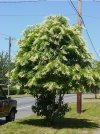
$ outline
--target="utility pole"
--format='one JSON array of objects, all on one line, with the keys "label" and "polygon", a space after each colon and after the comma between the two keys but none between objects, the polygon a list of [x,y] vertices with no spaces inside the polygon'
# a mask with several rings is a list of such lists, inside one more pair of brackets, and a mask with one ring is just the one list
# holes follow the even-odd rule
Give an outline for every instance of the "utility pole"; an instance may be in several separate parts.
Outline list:
[{"label": "utility pole", "polygon": [[11,65],[11,45],[13,43],[11,43],[13,39],[14,41],[13,37],[12,39],[10,35],[9,38],[5,38],[8,40],[9,40],[9,50],[8,55],[9,53],[8,64],[8,96],[10,96],[10,77]]},{"label": "utility pole", "polygon": [[[79,115],[82,111],[82,91],[81,93],[80,88],[77,92],[77,113],[79,113]],[[77,22],[80,27],[82,24],[82,0],[78,0],[78,7],[77,12],[78,10],[77,18]]]},{"label": "utility pole", "polygon": [[78,10],[77,8],[78,12],[77,16],[78,14],[77,18],[77,21],[78,25],[82,25],[82,0],[78,0]]},{"label": "utility pole", "polygon": [[11,41],[12,39],[10,35],[9,37],[9,56],[8,69],[8,96],[10,96],[10,74],[11,68],[10,70],[11,64]]}]

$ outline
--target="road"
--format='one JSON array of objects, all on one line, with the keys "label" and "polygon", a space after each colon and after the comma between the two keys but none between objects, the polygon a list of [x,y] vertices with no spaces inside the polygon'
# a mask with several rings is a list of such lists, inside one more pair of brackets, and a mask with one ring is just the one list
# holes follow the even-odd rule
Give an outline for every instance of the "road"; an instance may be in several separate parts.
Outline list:
[{"label": "road", "polygon": [[[31,107],[35,102],[35,99],[32,97],[23,97],[19,98],[15,98],[16,101],[17,99],[17,109],[18,111],[16,115],[16,119],[20,119],[28,116],[32,114],[33,114]],[[69,102],[67,103],[74,102],[76,101],[76,95],[72,94],[66,94],[64,97],[64,103]],[[5,118],[0,118],[0,125],[4,123],[5,123]]]},{"label": "road", "polygon": [[[31,106],[35,103],[35,99],[32,97],[23,97],[21,98],[16,98],[18,104],[17,109],[18,111],[16,115],[16,119],[22,118],[30,115],[33,113],[31,109]],[[64,98],[64,103],[69,102],[75,102],[76,100],[76,95],[72,94],[66,94]]]},{"label": "road", "polygon": [[32,97],[23,97],[21,98],[15,98],[17,101],[17,109],[18,111],[16,115],[16,119],[22,118],[30,115],[33,113],[31,109],[31,106],[35,103],[35,99]]}]

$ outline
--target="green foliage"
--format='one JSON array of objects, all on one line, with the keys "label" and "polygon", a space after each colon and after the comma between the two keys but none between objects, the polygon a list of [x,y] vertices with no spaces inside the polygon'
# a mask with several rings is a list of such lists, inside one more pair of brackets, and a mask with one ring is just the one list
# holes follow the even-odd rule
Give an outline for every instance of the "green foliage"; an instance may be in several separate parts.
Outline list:
[{"label": "green foliage", "polygon": [[93,71],[92,74],[95,81],[96,82],[92,85],[99,87],[97,88],[100,88],[100,61],[93,61],[93,66],[92,67]]},{"label": "green foliage", "polygon": [[95,61],[95,63],[94,70],[96,70],[100,75],[100,61]]},{"label": "green foliage", "polygon": [[[57,95],[56,92],[52,91],[44,90],[45,91],[40,91],[40,94],[36,94],[35,96],[37,99],[34,107],[34,104],[32,107],[33,112],[36,113],[37,113],[37,115],[45,116],[46,118],[45,117],[46,122],[52,123],[55,119],[63,117],[65,114],[65,112],[68,112],[70,110],[68,106],[68,104],[63,104],[63,97],[61,98],[60,103],[58,103],[60,102],[54,99],[58,96]],[[61,105],[58,104],[60,104],[61,102]]]},{"label": "green foliage", "polygon": [[[17,90],[12,88],[10,88],[10,95],[16,95],[17,94]],[[4,92],[7,96],[8,94],[8,89],[6,88],[5,87]]]},{"label": "green foliage", "polygon": [[[9,56],[7,52],[6,53],[2,52],[0,54],[0,83],[7,84],[8,82],[7,74],[9,69],[8,62],[9,64]],[[14,68],[14,64],[12,62],[11,65],[10,69],[12,70]]]},{"label": "green foliage", "polygon": [[95,98],[97,98],[97,93],[99,93],[100,91],[100,61],[94,61],[93,68],[93,77],[95,81],[95,84],[92,84],[92,88],[91,86],[92,90],[91,91],[95,94]]},{"label": "green foliage", "polygon": [[[61,95],[67,91],[72,90],[85,90],[83,89],[89,90],[91,86],[91,84],[95,84],[95,81],[93,77],[92,69],[92,65],[91,61],[92,59],[91,55],[87,50],[85,43],[81,35],[80,27],[76,26],[72,26],[68,24],[68,22],[66,18],[62,16],[49,16],[44,22],[39,25],[33,26],[28,27],[24,32],[23,37],[19,42],[19,47],[20,47],[19,51],[16,56],[15,63],[15,68],[12,72],[12,81],[13,79],[15,85],[20,88],[26,88],[28,92],[29,92],[34,95],[37,99],[42,97],[45,91],[46,92],[50,92],[50,95],[53,91],[54,92],[58,93],[59,99],[59,104],[61,108],[61,103],[63,100],[63,96],[61,100]],[[55,96],[54,98],[54,106],[55,104]],[[38,96],[39,95],[41,90],[41,94],[42,95]],[[42,98],[41,100],[41,106],[42,104]],[[52,101],[51,104],[49,105],[52,105]]]}]

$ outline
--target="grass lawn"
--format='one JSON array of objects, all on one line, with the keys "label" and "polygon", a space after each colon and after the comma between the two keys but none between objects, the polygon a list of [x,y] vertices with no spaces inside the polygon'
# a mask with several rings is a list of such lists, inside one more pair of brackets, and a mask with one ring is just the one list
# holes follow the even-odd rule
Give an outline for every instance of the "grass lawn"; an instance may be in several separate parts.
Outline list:
[{"label": "grass lawn", "polygon": [[77,114],[76,111],[76,105],[75,103],[71,103],[70,105],[72,109],[70,112],[66,113],[66,114],[65,118],[60,120],[56,121],[54,125],[50,127],[47,127],[43,125],[43,118],[41,117],[37,117],[37,116],[33,114],[32,116],[19,120],[14,121],[16,122],[11,122],[0,126],[0,134],[96,134],[96,131],[99,131],[100,123],[100,102],[87,102],[83,103],[82,113],[81,114]]}]

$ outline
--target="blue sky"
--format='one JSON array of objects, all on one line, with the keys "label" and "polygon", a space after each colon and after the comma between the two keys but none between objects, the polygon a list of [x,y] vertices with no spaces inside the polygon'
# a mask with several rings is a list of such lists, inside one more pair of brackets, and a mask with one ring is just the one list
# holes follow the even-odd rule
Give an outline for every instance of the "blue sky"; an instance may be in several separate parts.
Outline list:
[{"label": "blue sky", "polygon": [[[15,56],[16,52],[18,49],[18,47],[17,40],[21,38],[23,30],[29,25],[39,24],[40,23],[44,20],[45,16],[54,15],[63,15],[68,17],[70,21],[68,22],[71,24],[76,24],[77,22],[77,15],[70,3],[69,0],[50,0],[48,1],[44,0],[40,0],[40,2],[28,3],[18,3],[8,4],[0,3],[0,52],[3,51],[8,51],[8,43],[7,36],[1,34],[1,33],[5,34],[9,36],[9,35],[17,39],[12,41],[11,55],[14,56]],[[83,0],[82,12],[84,21],[85,21],[86,26],[91,37],[92,41],[99,56],[100,57],[100,14],[100,2],[96,2],[96,0]],[[87,44],[87,46],[90,52],[94,54],[95,58],[98,59],[91,44],[85,31],[86,31],[84,28],[83,32],[83,36]],[[73,0],[73,1],[76,7],[77,5],[77,0]],[[5,1],[12,1],[10,0],[2,0]],[[14,1],[16,0],[11,0]]]}]

